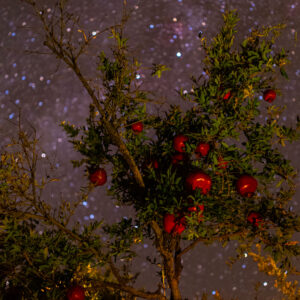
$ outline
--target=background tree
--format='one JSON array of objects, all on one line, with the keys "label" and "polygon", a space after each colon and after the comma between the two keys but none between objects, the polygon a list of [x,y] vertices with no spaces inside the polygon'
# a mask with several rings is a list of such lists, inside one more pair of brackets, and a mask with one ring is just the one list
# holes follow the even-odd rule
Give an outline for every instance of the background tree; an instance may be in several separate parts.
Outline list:
[{"label": "background tree", "polygon": [[[63,200],[58,208],[53,208],[43,200],[41,192],[47,181],[43,178],[40,185],[36,177],[37,156],[35,150],[37,139],[32,140],[19,128],[18,141],[12,140],[11,146],[20,146],[22,151],[14,153],[4,152],[1,158],[1,284],[3,293],[11,293],[11,287],[17,287],[17,292],[26,299],[54,299],[83,297],[82,286],[90,299],[126,298],[137,297],[148,299],[183,299],[178,283],[183,268],[182,257],[201,242],[210,246],[215,240],[225,245],[234,238],[238,243],[237,256],[231,259],[232,264],[247,251],[258,263],[259,269],[276,278],[276,287],[290,299],[298,299],[300,292],[295,283],[289,282],[283,270],[298,274],[290,260],[299,254],[298,241],[292,241],[293,233],[299,230],[300,218],[289,209],[289,203],[295,192],[294,180],[298,174],[274,145],[299,140],[300,121],[298,117],[295,129],[278,125],[276,116],[285,109],[271,104],[280,92],[275,86],[276,71],[287,77],[284,67],[289,61],[285,50],[277,51],[272,48],[284,25],[255,28],[239,47],[233,44],[238,19],[235,10],[224,13],[224,25],[211,43],[201,36],[201,45],[205,52],[204,69],[206,76],[192,77],[193,88],[190,93],[180,92],[181,98],[194,104],[193,108],[183,113],[179,106],[171,106],[163,116],[146,113],[146,104],[157,102],[150,97],[151,93],[141,90],[134,80],[142,65],[130,55],[123,29],[129,15],[124,4],[121,24],[109,28],[114,44],[111,58],[102,51],[98,57],[98,71],[103,83],[101,87],[96,86],[81,71],[79,59],[97,36],[82,30],[76,17],[65,10],[66,1],[58,1],[52,17],[48,18],[45,10],[34,1],[26,0],[32,7],[44,26],[45,44],[59,60],[64,61],[74,72],[92,99],[87,125],[78,128],[65,122],[61,124],[70,137],[75,150],[85,157],[79,161],[72,161],[74,167],[85,166],[90,185],[76,202],[70,203]],[[95,221],[81,231],[78,223],[70,229],[69,221],[79,203],[86,199],[90,191],[106,184],[107,176],[105,167],[112,165],[112,182],[108,194],[120,204],[134,207],[136,214],[132,218],[110,225]],[[130,261],[137,255],[131,247],[146,238],[151,239],[158,253],[147,260],[158,266],[158,289],[153,293],[133,286],[138,275],[130,273]],[[253,120],[260,114],[258,97],[261,93],[270,104],[265,125]],[[83,42],[74,44],[73,30],[67,37],[64,28],[72,24],[84,38]],[[154,63],[151,75],[160,77],[166,66]],[[241,146],[226,144],[225,138],[236,140],[245,139]],[[111,238],[106,243],[101,240],[103,234]],[[269,192],[272,187],[278,188],[278,192]],[[260,254],[262,245],[267,256]],[[99,98],[100,89],[105,97]],[[150,130],[154,130],[154,136],[149,135]],[[9,281],[9,291],[5,285]]]}]

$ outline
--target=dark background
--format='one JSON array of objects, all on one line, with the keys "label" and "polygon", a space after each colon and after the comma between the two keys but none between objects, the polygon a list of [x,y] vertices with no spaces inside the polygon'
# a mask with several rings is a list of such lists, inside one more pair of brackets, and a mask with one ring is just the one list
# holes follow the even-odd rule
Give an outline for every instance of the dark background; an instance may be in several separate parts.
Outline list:
[{"label": "dark background", "polygon": [[[88,184],[83,168],[73,169],[70,160],[82,158],[73,149],[59,124],[64,120],[79,126],[83,125],[88,114],[90,99],[78,80],[70,70],[51,55],[26,54],[25,50],[48,51],[42,46],[43,34],[39,20],[33,15],[31,7],[18,0],[1,0],[0,18],[0,146],[6,145],[16,132],[18,117],[18,107],[22,108],[22,125],[30,131],[27,121],[36,128],[40,142],[39,154],[40,158],[39,174],[45,176],[49,159],[56,168],[51,175],[60,178],[59,182],[49,184],[44,191],[44,199],[51,202],[54,206],[59,203],[61,197],[70,201],[78,199],[80,187]],[[172,70],[164,73],[161,79],[151,78],[149,69],[141,71],[139,80],[144,88],[155,92],[158,98],[164,99],[169,104],[179,104],[187,108],[175,91],[182,87],[188,91],[191,87],[189,76],[202,74],[203,51],[199,47],[198,33],[200,29],[208,39],[217,33],[222,23],[222,14],[226,7],[237,10],[239,14],[237,41],[249,33],[249,28],[258,25],[274,25],[284,21],[287,26],[277,45],[290,49],[291,63],[287,68],[289,82],[278,76],[277,84],[283,95],[276,98],[275,104],[288,106],[279,119],[280,124],[292,125],[296,123],[296,116],[300,106],[298,93],[300,72],[300,60],[299,43],[295,43],[294,38],[295,31],[299,30],[300,18],[300,2],[295,0],[241,1],[150,0],[140,1],[128,1],[129,8],[134,8],[134,12],[126,27],[125,33],[129,39],[129,44],[136,58],[148,68],[153,63],[165,64]],[[273,282],[270,278],[259,273],[256,266],[249,257],[245,257],[230,269],[225,263],[226,259],[234,253],[234,242],[225,248],[215,244],[209,247],[199,245],[184,257],[184,268],[181,282],[182,294],[189,299],[194,299],[205,291],[211,296],[217,290],[228,299],[235,297],[246,300],[255,299],[254,285],[258,280],[262,283],[258,299],[282,299],[273,287]],[[80,16],[80,23],[84,30],[96,31],[119,22],[121,13],[122,1],[84,0],[69,1],[69,10]],[[103,218],[110,223],[118,221],[123,217],[132,215],[132,209],[114,206],[114,200],[105,195],[111,179],[109,175],[107,186],[96,188],[89,196],[87,203],[80,205],[74,218],[86,225],[90,220]],[[141,256],[134,262],[133,269],[142,273],[135,286],[156,289],[155,269],[145,261],[144,257],[154,252],[151,243],[146,242],[136,247]],[[94,78],[96,57],[102,49],[108,53],[111,42],[104,33],[94,41],[88,52],[89,56],[84,56],[80,62],[84,73],[89,78]],[[285,157],[291,160],[294,167],[299,171],[299,141],[280,148]],[[299,186],[291,204],[294,210],[299,212]],[[268,103],[262,101],[262,114],[258,119],[264,120]],[[51,9],[54,1],[44,1]],[[150,106],[148,111],[154,113],[154,106]]]}]

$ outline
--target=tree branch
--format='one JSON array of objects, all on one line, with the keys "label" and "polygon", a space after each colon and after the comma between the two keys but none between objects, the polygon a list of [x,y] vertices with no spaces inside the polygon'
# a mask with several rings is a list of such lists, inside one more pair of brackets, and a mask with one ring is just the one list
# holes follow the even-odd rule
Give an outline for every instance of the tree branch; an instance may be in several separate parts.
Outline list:
[{"label": "tree branch", "polygon": [[101,106],[99,100],[95,94],[94,91],[84,76],[83,76],[77,63],[78,56],[74,56],[70,50],[65,49],[63,42],[58,39],[55,35],[53,27],[50,29],[46,21],[44,14],[36,7],[36,3],[31,0],[24,0],[28,3],[34,7],[36,13],[42,21],[46,35],[46,39],[44,45],[48,47],[57,58],[63,60],[74,72],[83,85],[86,90],[90,96],[95,106],[99,112],[102,118],[103,124],[108,134],[111,138],[113,144],[117,146],[119,150],[128,164],[137,182],[140,187],[145,188],[145,185],[141,174],[133,158],[129,152],[126,146],[117,130],[113,127],[106,117],[104,109]]},{"label": "tree branch", "polygon": [[[167,300],[167,299],[164,295],[160,294],[160,290],[159,289],[156,291],[152,293],[150,292],[145,292],[141,290],[137,290],[130,286],[118,284],[116,283],[110,282],[103,280],[101,280],[101,282],[99,285],[100,288],[104,286],[104,287],[108,287],[114,289],[112,290],[116,290],[118,289],[129,293],[134,296],[139,297],[146,299],[152,299],[163,300]],[[93,286],[97,287],[97,283]]]},{"label": "tree branch", "polygon": [[237,235],[239,235],[245,232],[245,229],[242,230],[234,233],[232,233],[226,234],[222,236],[216,236],[211,238],[213,239],[208,239],[200,237],[198,238],[194,241],[188,246],[185,248],[179,253],[178,252],[178,257],[180,257],[192,249],[200,242],[205,242],[213,240],[218,240],[230,237]]}]

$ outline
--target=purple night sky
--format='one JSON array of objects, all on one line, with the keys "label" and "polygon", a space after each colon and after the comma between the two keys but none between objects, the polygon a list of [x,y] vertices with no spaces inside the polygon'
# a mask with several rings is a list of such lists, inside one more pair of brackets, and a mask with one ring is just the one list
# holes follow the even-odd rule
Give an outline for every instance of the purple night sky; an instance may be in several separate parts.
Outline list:
[{"label": "purple night sky", "polygon": [[[16,132],[18,121],[18,107],[22,108],[23,124],[24,128],[30,128],[26,120],[37,129],[37,135],[40,139],[40,159],[39,174],[45,176],[49,158],[56,169],[50,175],[61,180],[50,184],[44,189],[43,198],[54,206],[58,204],[61,197],[70,202],[78,197],[81,186],[87,186],[88,180],[84,173],[84,167],[73,169],[70,160],[82,158],[80,154],[75,152],[65,133],[59,125],[63,120],[79,126],[84,126],[91,100],[79,81],[70,69],[51,55],[27,54],[25,50],[49,51],[43,45],[43,33],[40,22],[34,15],[30,6],[18,0],[1,0],[0,15],[0,79],[0,122],[1,146],[6,145]],[[296,116],[299,112],[300,46],[294,42],[295,31],[300,30],[300,2],[296,0],[274,0],[270,1],[228,0],[150,0],[146,1],[128,0],[128,5],[135,10],[124,31],[129,40],[129,45],[135,56],[145,67],[151,67],[152,63],[164,64],[172,69],[167,72],[163,72],[162,79],[152,78],[149,70],[142,70],[137,78],[146,90],[154,91],[158,99],[163,99],[169,104],[179,104],[186,108],[186,104],[180,99],[175,90],[183,89],[190,90],[193,83],[189,79],[192,74],[199,76],[202,72],[203,49],[201,51],[198,35],[199,30],[209,39],[217,32],[222,23],[222,14],[226,7],[238,10],[239,18],[237,41],[249,33],[249,28],[258,25],[274,25],[284,21],[287,26],[277,45],[290,49],[292,63],[286,67],[290,80],[278,78],[277,85],[282,91],[282,96],[277,97],[276,104],[288,107],[280,117],[279,123],[289,126],[296,123]],[[254,299],[254,285],[259,280],[262,284],[258,299],[281,299],[281,295],[275,291],[272,280],[259,272],[256,266],[247,255],[230,269],[225,262],[234,252],[235,242],[223,248],[217,243],[209,247],[199,245],[185,256],[181,282],[182,294],[189,299],[194,299],[205,291],[212,297],[217,289],[227,300],[235,297],[246,300]],[[69,9],[80,17],[83,29],[97,32],[120,21],[122,0],[69,0]],[[91,220],[104,218],[108,223],[119,221],[124,217],[132,215],[133,211],[129,208],[116,206],[111,198],[105,195],[111,178],[107,167],[108,181],[107,186],[94,189],[86,202],[78,207],[74,219],[86,224]],[[139,255],[133,265],[133,270],[142,272],[135,287],[144,287],[153,290],[157,287],[156,269],[144,259],[154,251],[150,240],[136,246]],[[102,50],[108,53],[111,41],[106,33],[97,37],[85,56],[80,61],[83,72],[89,79],[96,75],[96,57]],[[299,170],[300,145],[298,141],[279,148],[287,159],[291,160],[294,167]],[[291,204],[294,210],[300,212],[299,201],[300,191],[299,186]],[[268,103],[262,101],[262,114],[258,119],[264,120]],[[47,4],[50,12],[55,0],[41,1]],[[149,112],[154,113],[155,107],[149,106]]]}]

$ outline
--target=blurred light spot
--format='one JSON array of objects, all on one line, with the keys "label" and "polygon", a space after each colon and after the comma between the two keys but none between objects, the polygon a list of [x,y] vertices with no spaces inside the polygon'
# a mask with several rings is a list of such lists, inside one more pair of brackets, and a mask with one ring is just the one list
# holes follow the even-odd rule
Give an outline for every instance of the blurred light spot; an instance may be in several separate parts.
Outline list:
[{"label": "blurred light spot", "polygon": [[87,201],[84,201],[83,200],[82,205],[87,206],[88,205]]},{"label": "blurred light spot", "polygon": [[14,113],[12,113],[9,115],[9,119],[12,119],[14,117]]},{"label": "blurred light spot", "polygon": [[266,286],[269,284],[266,282],[264,282],[263,285]]},{"label": "blurred light spot", "polygon": [[21,103],[20,102],[20,100],[18,99],[14,102],[17,104]]},{"label": "blurred light spot", "polygon": [[173,22],[177,22],[177,18],[175,16],[173,19]]},{"label": "blurred light spot", "polygon": [[47,156],[45,155],[47,154],[43,153],[42,152],[41,157],[45,158]]},{"label": "blurred light spot", "polygon": [[176,55],[177,57],[181,57],[182,56],[181,52],[177,52]]},{"label": "blurred light spot", "polygon": [[94,215],[92,213],[90,216],[90,219],[94,219]]},{"label": "blurred light spot", "polygon": [[154,24],[150,24],[149,27],[151,29],[153,29],[155,27]]},{"label": "blurred light spot", "polygon": [[22,78],[22,80],[26,80],[26,76],[22,76],[21,80]]}]

